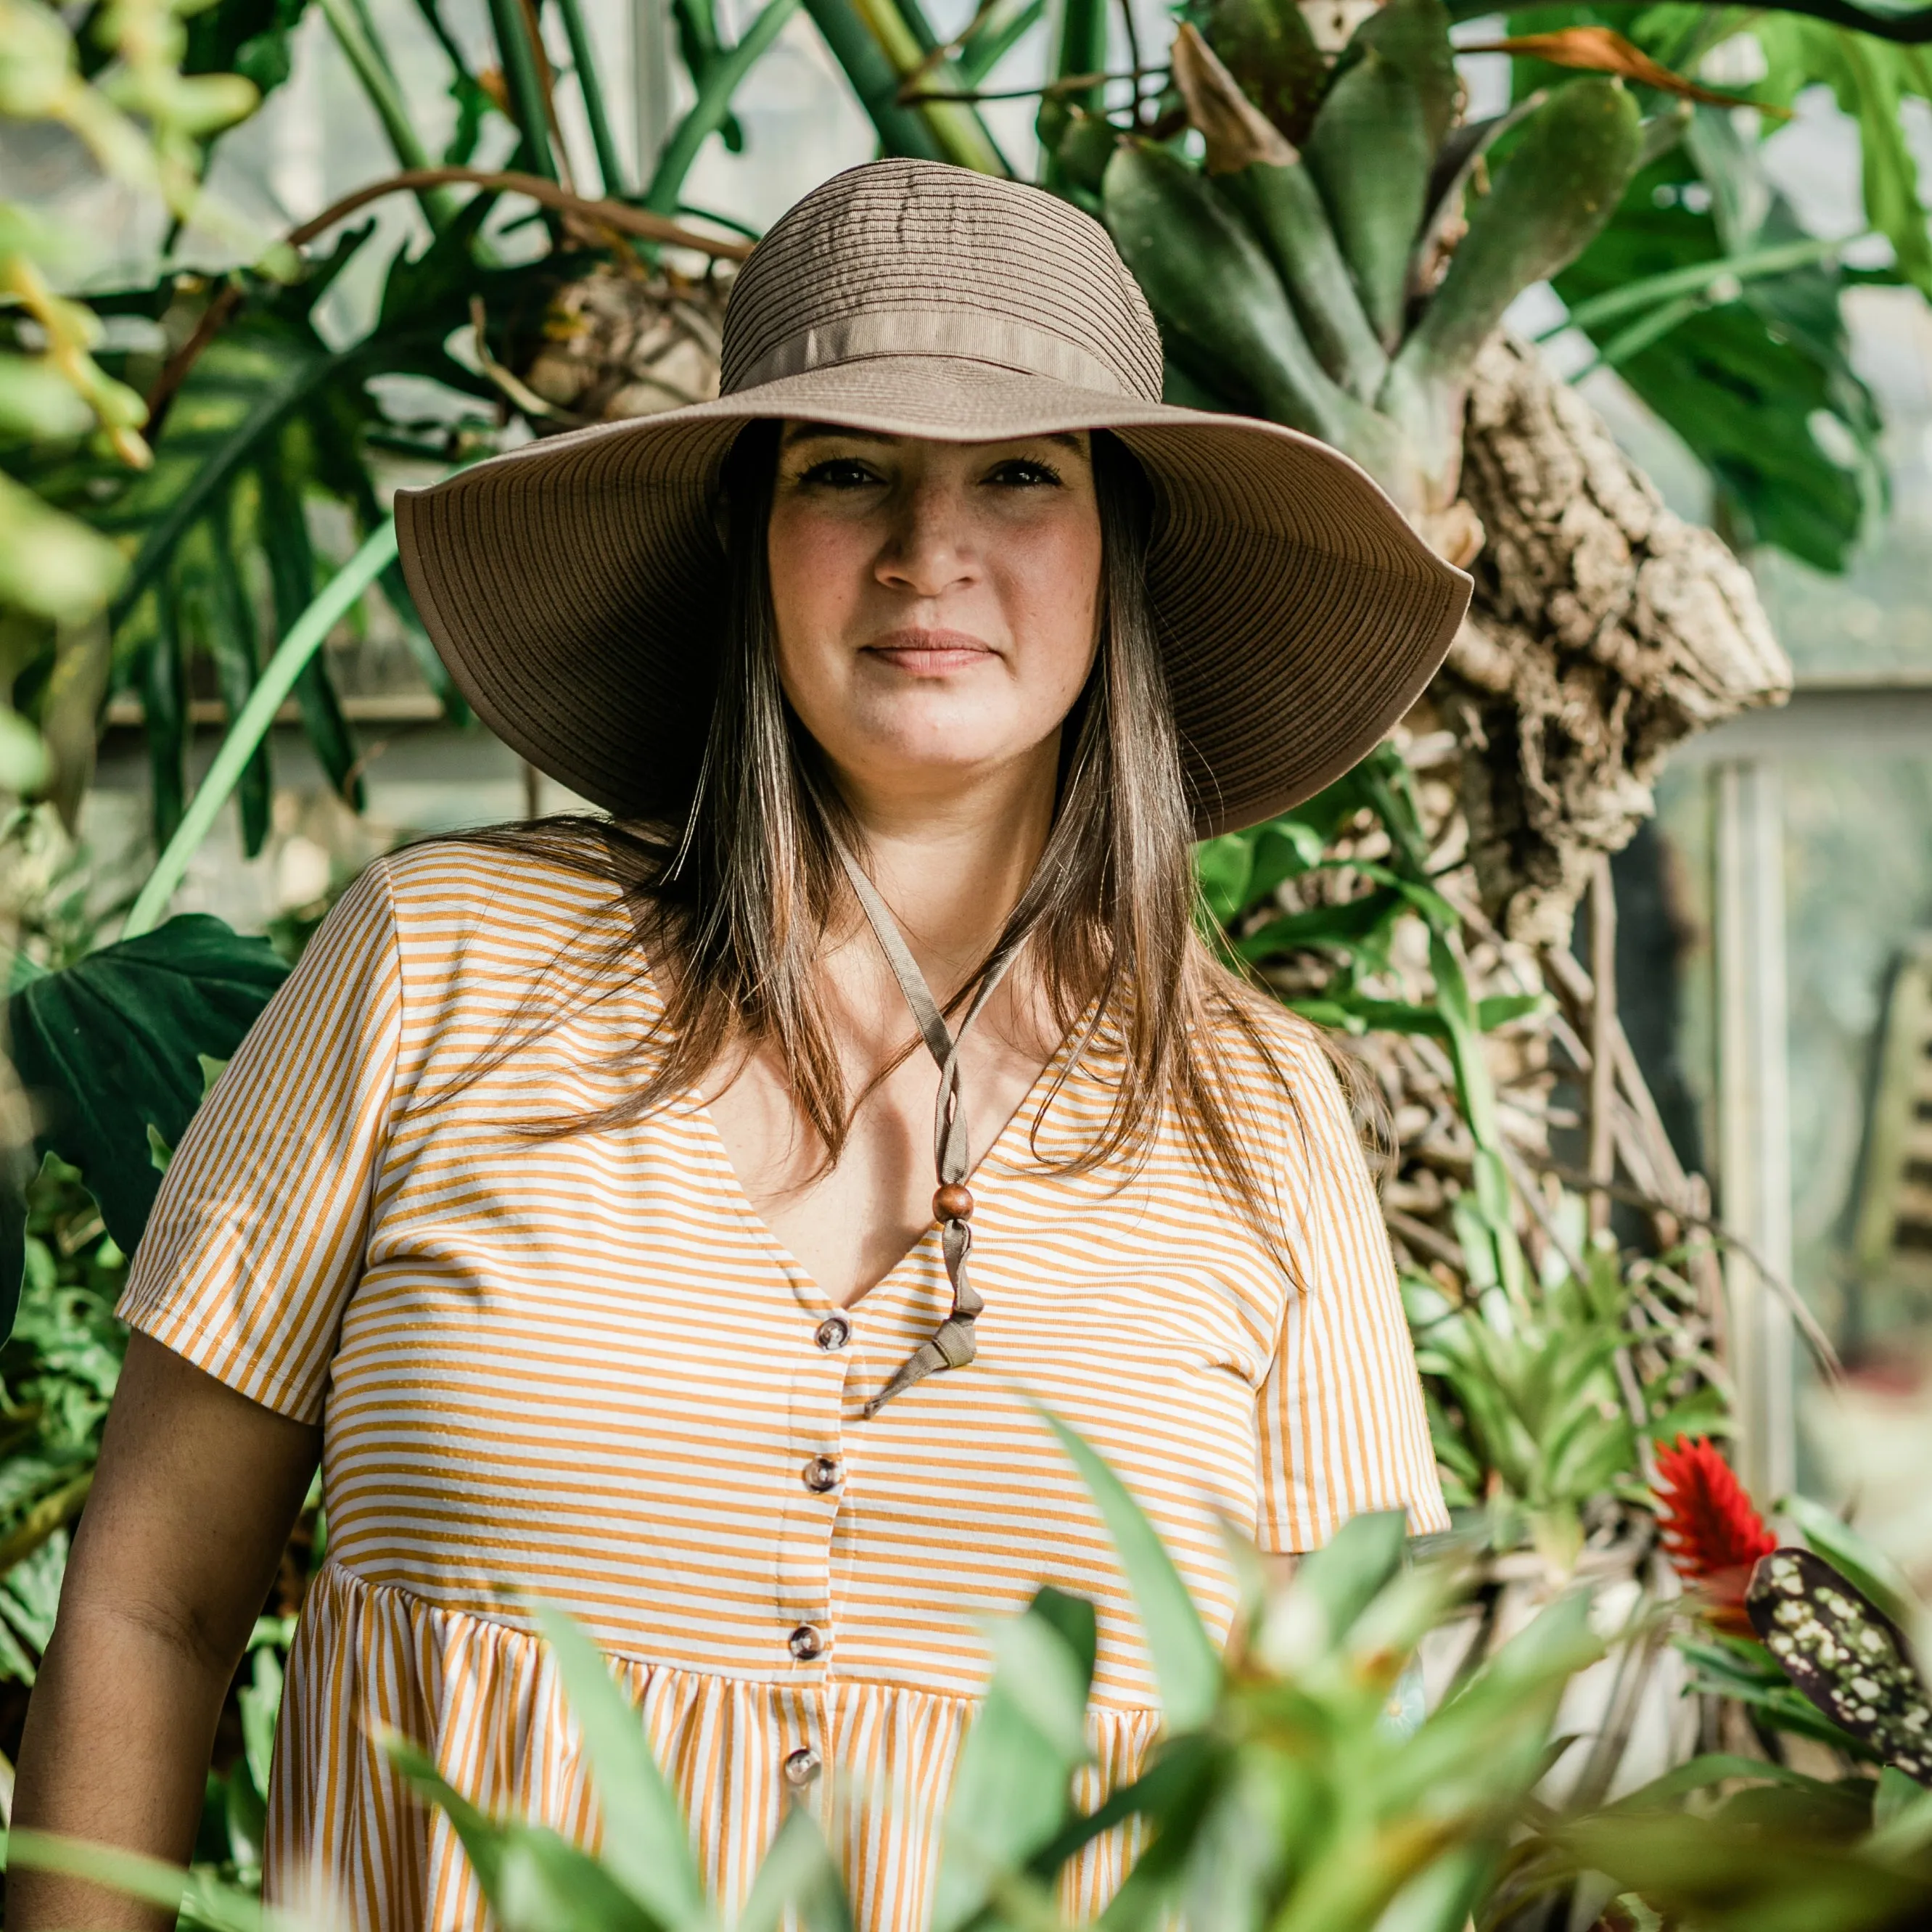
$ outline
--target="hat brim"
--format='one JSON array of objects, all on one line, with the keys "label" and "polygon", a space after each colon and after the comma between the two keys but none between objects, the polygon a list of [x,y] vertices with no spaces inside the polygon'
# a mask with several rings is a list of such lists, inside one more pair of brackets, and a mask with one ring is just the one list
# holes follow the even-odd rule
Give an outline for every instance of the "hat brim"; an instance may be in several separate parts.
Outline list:
[{"label": "hat brim", "polygon": [[791,418],[906,436],[974,443],[1102,428],[1115,432],[1144,466],[1156,500],[1148,574],[1198,830],[1203,837],[1263,821],[1316,794],[1363,758],[1414,702],[1444,656],[1468,601],[1470,579],[1434,555],[1366,472],[1326,445],[1281,426],[1096,392],[962,358],[883,356],[817,369],[670,412],[604,424],[536,442],[396,500],[402,568],[420,614],[454,680],[480,717],[537,769],[620,817],[661,818],[687,800],[706,730],[725,565],[712,511],[720,466],[747,422]]}]

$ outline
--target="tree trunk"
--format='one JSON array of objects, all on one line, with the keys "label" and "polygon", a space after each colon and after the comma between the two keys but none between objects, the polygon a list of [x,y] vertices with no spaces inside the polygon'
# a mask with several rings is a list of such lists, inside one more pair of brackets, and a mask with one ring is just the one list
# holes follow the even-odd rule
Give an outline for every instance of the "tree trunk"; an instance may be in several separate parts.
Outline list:
[{"label": "tree trunk", "polygon": [[1498,336],[1478,358],[1468,405],[1462,489],[1487,533],[1474,566],[1475,601],[1431,695],[1463,746],[1462,799],[1484,910],[1510,939],[1562,945],[1598,854],[1620,850],[1654,806],[1651,784],[1672,746],[1745,708],[1784,701],[1791,670],[1766,620],[1750,575],[1713,532],[1676,517],[1576,390],[1550,374],[1529,346]]}]

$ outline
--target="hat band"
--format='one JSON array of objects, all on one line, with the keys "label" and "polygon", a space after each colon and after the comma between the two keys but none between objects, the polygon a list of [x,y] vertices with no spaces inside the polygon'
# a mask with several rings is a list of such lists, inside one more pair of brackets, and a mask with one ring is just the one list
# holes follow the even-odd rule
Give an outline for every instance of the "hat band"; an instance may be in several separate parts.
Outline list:
[{"label": "hat band", "polygon": [[988,313],[946,310],[892,310],[856,315],[833,322],[813,326],[782,341],[730,380],[723,393],[729,394],[852,361],[896,356],[953,357],[983,362],[1114,396],[1131,394],[1118,372],[1097,357],[1053,334]]}]

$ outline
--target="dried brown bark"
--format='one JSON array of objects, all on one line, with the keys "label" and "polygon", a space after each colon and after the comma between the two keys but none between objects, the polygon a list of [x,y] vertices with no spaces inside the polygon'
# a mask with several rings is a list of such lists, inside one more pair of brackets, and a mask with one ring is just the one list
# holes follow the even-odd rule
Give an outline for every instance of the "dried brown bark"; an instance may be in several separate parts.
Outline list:
[{"label": "dried brown bark", "polygon": [[1550,374],[1532,347],[1499,336],[1478,358],[1468,406],[1461,489],[1486,530],[1473,607],[1431,696],[1463,744],[1462,799],[1484,908],[1508,938],[1532,944],[1564,944],[1597,854],[1618,850],[1653,807],[1652,782],[1671,746],[1744,708],[1784,700],[1791,669],[1770,629],[1748,573],[1714,532],[1676,517],[1576,390]]}]

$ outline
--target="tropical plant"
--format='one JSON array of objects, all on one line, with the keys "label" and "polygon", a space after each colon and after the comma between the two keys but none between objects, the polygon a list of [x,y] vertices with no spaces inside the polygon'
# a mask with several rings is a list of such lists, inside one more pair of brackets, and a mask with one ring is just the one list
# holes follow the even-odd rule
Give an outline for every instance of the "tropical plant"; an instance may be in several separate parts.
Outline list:
[{"label": "tropical plant", "polygon": [[[1712,1358],[1708,1246],[1661,1135],[1629,1146],[1612,1118],[1645,1116],[1618,1058],[1613,988],[1592,987],[1564,950],[1578,884],[1642,810],[1643,778],[1672,741],[1778,686],[1780,662],[1742,572],[1658,507],[1641,476],[1534,357],[1490,334],[1526,282],[1553,272],[1570,319],[1706,461],[1727,529],[1818,562],[1840,561],[1876,497],[1857,466],[1834,463],[1811,434],[1820,411],[1868,452],[1876,428],[1846,362],[1834,239],[1795,234],[1728,107],[1686,106],[1688,80],[1718,40],[1748,32],[1766,62],[1752,89],[1768,110],[1819,77],[1858,108],[1869,217],[1894,241],[1900,274],[1914,268],[1910,164],[1884,104],[1914,87],[1918,55],[1866,34],[1907,31],[1916,14],[1891,20],[1816,0],[1826,18],[1665,7],[1515,16],[1508,34],[1520,98],[1509,113],[1460,125],[1449,15],[1431,0],[1391,0],[1338,52],[1319,47],[1289,0],[1226,0],[1197,10],[1171,50],[1129,49],[1132,78],[1110,76],[1110,9],[1064,4],[1039,119],[1046,180],[1096,211],[1141,274],[1167,332],[1177,399],[1214,401],[1306,427],[1358,455],[1451,555],[1474,557],[1478,604],[1450,667],[1405,741],[1298,812],[1201,853],[1214,932],[1232,958],[1310,1018],[1352,1036],[1401,1138],[1388,1190],[1451,1497],[1493,1552],[1526,1541],[1558,1575],[1597,1545],[1644,1571],[1652,1434],[1722,1426],[1722,1375]],[[495,64],[477,66],[426,0],[459,114],[440,157],[418,131],[376,22],[351,0],[318,0],[328,28],[376,108],[399,172],[303,226],[292,253],[212,276],[167,263],[153,280],[89,306],[163,326],[166,354],[97,348],[99,396],[146,410],[155,462],[142,472],[116,466],[69,407],[0,446],[0,466],[112,543],[119,588],[51,628],[46,613],[9,634],[16,698],[50,742],[76,704],[90,717],[105,680],[142,695],[166,842],[126,941],[23,989],[14,1010],[23,1080],[52,1103],[0,1208],[38,1319],[27,1213],[56,1186],[84,1226],[86,1184],[130,1248],[158,1176],[218,1060],[230,1051],[275,974],[264,952],[194,922],[160,923],[189,856],[232,791],[251,844],[266,822],[267,730],[292,694],[333,782],[353,796],[358,754],[320,652],[330,628],[380,582],[408,632],[382,507],[388,465],[468,460],[514,418],[538,432],[700,394],[713,380],[722,276],[743,242],[676,226],[704,143],[741,139],[730,102],[793,9],[769,0],[734,46],[706,0],[676,0],[677,34],[697,98],[657,156],[626,174],[576,0],[559,0],[570,59],[554,61],[506,3],[490,9]],[[913,0],[806,0],[806,9],[893,152],[1016,173],[974,98],[1044,15],[1041,0],[990,0],[944,42]],[[181,71],[272,88],[301,1],[221,0],[170,42]],[[376,196],[413,194],[428,236],[391,260],[374,320],[358,336],[325,335],[315,322],[332,277],[376,243],[342,225]],[[1685,1641],[1712,1687],[1780,1732],[1830,1724],[1742,1634],[1705,1629]],[[1567,1193],[1530,1095],[1548,1085],[1552,1042],[1591,1084],[1592,1171]],[[1204,1756],[1192,1803],[1330,1787],[1284,1747],[1246,1784],[1246,1760]],[[190,802],[180,778],[192,682],[220,692],[234,722],[215,766]],[[259,1780],[250,1758],[211,1808],[209,1855],[244,1874]],[[1602,1237],[1619,1161],[1654,1216],[1654,1253],[1619,1255]],[[1032,1924],[1047,1840],[982,1854],[1006,1876],[996,1909]],[[1002,1757],[962,1796],[962,1844],[1030,1790]],[[1078,1612],[1050,1599],[1013,1652],[1079,1660]],[[1017,1723],[1040,1768],[1067,1746],[1064,1698]],[[1270,1911],[1304,1910],[1302,1854],[1253,1880]],[[518,142],[510,170],[472,166],[481,128],[504,116]],[[1349,1724],[1298,1688],[1271,1709],[1328,1736]],[[552,109],[574,88],[590,135],[588,154],[566,155]],[[512,1893],[537,1886],[547,1851],[504,1854]],[[506,238],[510,202],[538,210],[538,252]],[[1357,1846],[1409,1828],[1342,1806]],[[1514,1870],[1489,1822],[1462,1842],[1476,1861]],[[392,376],[428,378],[436,406],[399,406]],[[1381,1759],[1349,1757],[1349,1778],[1408,1789]],[[1616,1769],[1601,1740],[1579,1783],[1600,1796]],[[42,340],[17,304],[0,322],[37,355]],[[1578,599],[1580,558],[1621,556]],[[1749,377],[1757,434],[1724,400]],[[1186,1808],[1148,1815],[1177,1845]],[[1696,612],[1658,586],[1696,580]],[[447,352],[466,326],[476,367]]]},{"label": "tropical plant", "polygon": [[[1604,1926],[1658,1924],[1660,1906],[1686,1932],[1772,1925],[1816,1932],[1902,1932],[1932,1904],[1932,1798],[1890,1777],[1836,1784],[1735,1756],[1704,1756],[1608,1806],[1564,1813],[1534,1796],[1572,1741],[1551,1736],[1566,1685],[1603,1653],[1583,1593],[1561,1596],[1420,1718],[1395,1708],[1395,1693],[1422,1637],[1462,1589],[1464,1567],[1450,1556],[1406,1568],[1400,1516],[1358,1517],[1270,1597],[1252,1552],[1234,1553],[1248,1581],[1240,1636],[1232,1659],[1220,1658],[1155,1532],[1107,1465],[1078,1436],[1048,1420],[1095,1496],[1126,1570],[1167,1722],[1145,1770],[1084,1816],[1070,1804],[1072,1775],[1088,1757],[1084,1718],[1096,1645],[1092,1606],[1043,1589],[1022,1615],[988,1628],[994,1673],[958,1765],[932,1910],[940,1932],[1061,1932],[1056,1880],[1068,1860],[1102,1833],[1132,1826],[1144,1847],[1102,1922],[1130,1930],[1184,1922],[1208,1932],[1451,1932],[1564,1922],[1584,1903]],[[679,1808],[627,1698],[583,1630],[553,1609],[535,1606],[579,1730],[602,1821],[602,1852],[593,1855],[540,1824],[483,1815],[410,1740],[390,1739],[390,1754],[458,1832],[494,1913],[508,1932],[704,1932],[724,1919],[704,1889]],[[208,1873],[188,1874],[128,1854],[23,1831],[12,1834],[8,1859],[112,1883],[214,1928],[295,1927]],[[841,1932],[853,1923],[814,1807],[790,1810],[733,1924]]]},{"label": "tropical plant", "polygon": [[[1555,1604],[1417,1726],[1390,1718],[1390,1698],[1418,1642],[1457,1589],[1453,1562],[1406,1572],[1400,1516],[1357,1518],[1270,1604],[1250,1553],[1249,1629],[1240,1661],[1226,1669],[1155,1532],[1106,1465],[1076,1435],[1052,1424],[1099,1502],[1126,1570],[1167,1718],[1167,1732],[1144,1774],[1086,1817],[1070,1807],[1072,1775],[1087,1760],[1084,1714],[1096,1645],[1091,1606],[1043,1590],[1023,1616],[989,1628],[995,1673],[958,1765],[934,1899],[937,1927],[1058,1927],[1056,1876],[1086,1843],[1131,1821],[1148,1843],[1107,1922],[1151,1928],[1180,1910],[1204,1928],[1269,1925],[1367,1932],[1396,1909],[1404,1925],[1458,1932],[1504,1848],[1514,1815],[1545,1767],[1551,1725],[1565,1681],[1600,1652],[1580,1595]],[[456,1828],[496,1918],[511,1932],[692,1932],[721,1922],[692,1862],[686,1827],[628,1701],[584,1633],[559,1613],[537,1610],[580,1728],[604,1820],[603,1854],[592,1857],[543,1826],[484,1816],[406,1740],[392,1741],[391,1754]],[[814,1931],[850,1924],[834,1867],[810,1811],[792,1810],[734,1924],[776,1928],[788,1908]],[[183,1879],[96,1848],[77,1848],[16,1833],[8,1855],[113,1881],[140,1876],[148,1895],[180,1902]]]}]

